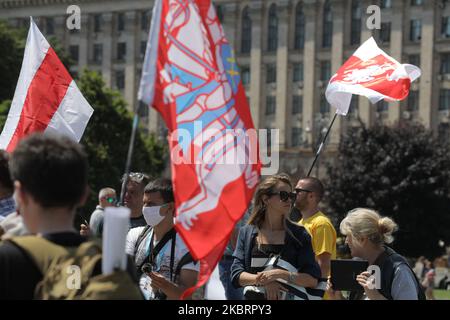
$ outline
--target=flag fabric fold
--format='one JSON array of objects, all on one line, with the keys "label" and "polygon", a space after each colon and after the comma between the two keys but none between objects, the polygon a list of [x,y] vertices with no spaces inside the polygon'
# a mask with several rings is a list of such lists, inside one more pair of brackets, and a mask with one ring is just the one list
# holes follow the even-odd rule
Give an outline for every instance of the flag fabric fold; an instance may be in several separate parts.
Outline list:
[{"label": "flag fabric fold", "polygon": [[83,96],[72,78],[32,19],[30,17],[30,27],[26,44],[23,62],[11,107],[0,138],[0,148],[12,152],[21,139],[34,132],[59,133],[67,136],[78,142],[81,138],[88,122],[93,112],[92,108]]},{"label": "flag fabric fold", "polygon": [[171,165],[176,207],[176,227],[195,259],[200,261],[200,275],[196,287],[188,289],[182,297],[188,296],[197,288],[205,284],[221,257],[237,220],[241,218],[248,206],[259,178],[261,165],[259,159],[256,135],[249,134],[254,128],[235,58],[210,0],[156,0],[155,4],[138,97],[142,101],[158,110],[169,130],[169,143],[171,154]]},{"label": "flag fabric fold", "polygon": [[401,64],[391,57],[378,47],[372,36],[361,45],[345,63],[341,66],[337,72],[330,80],[326,90],[326,98],[329,103],[336,108],[336,112],[341,115],[346,115],[348,111],[352,96],[354,94],[366,96],[373,104],[383,99],[390,101],[399,101],[404,99],[408,96],[411,83],[421,75],[421,71],[418,67],[408,64]]}]

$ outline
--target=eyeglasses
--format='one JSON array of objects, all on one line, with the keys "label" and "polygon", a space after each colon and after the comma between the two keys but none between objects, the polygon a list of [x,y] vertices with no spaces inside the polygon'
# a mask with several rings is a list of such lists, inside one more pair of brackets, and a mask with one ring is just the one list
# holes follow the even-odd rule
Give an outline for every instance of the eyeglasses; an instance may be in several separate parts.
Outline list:
[{"label": "eyeglasses", "polygon": [[271,195],[279,195],[281,201],[285,202],[289,200],[293,201],[297,200],[296,199],[297,194],[292,192],[282,191],[278,191],[280,192],[275,192],[268,194]]},{"label": "eyeglasses", "polygon": [[[147,174],[136,172],[130,172],[128,175],[128,179],[134,182],[140,183],[145,180],[148,181],[150,180],[149,176],[145,175]],[[126,175],[125,174],[122,178],[122,181],[124,181],[126,177]]]},{"label": "eyeglasses", "polygon": [[300,188],[296,188],[295,191],[298,195],[299,193],[303,192],[308,193],[314,192],[313,191],[305,189]]}]

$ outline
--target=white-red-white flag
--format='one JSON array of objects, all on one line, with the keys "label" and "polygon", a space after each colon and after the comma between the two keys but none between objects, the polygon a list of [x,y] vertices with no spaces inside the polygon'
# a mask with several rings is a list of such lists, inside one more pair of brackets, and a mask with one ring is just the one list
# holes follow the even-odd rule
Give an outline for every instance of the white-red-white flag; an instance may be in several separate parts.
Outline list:
[{"label": "white-red-white flag", "polygon": [[390,101],[399,101],[404,99],[408,96],[411,82],[417,79],[421,75],[421,71],[418,67],[408,64],[401,64],[391,57],[378,47],[373,37],[364,42],[344,64],[330,80],[326,92],[326,98],[331,105],[336,108],[337,113],[343,115],[347,114],[353,93],[354,94],[366,96],[373,104],[383,99]]},{"label": "white-red-white flag", "polygon": [[92,108],[83,96],[72,78],[32,19],[30,17],[30,24],[22,66],[14,96],[6,122],[0,137],[0,149],[4,149],[9,152],[13,151],[19,141],[26,136],[34,132],[56,133],[68,136],[78,142],[81,138],[88,122],[93,112]]}]

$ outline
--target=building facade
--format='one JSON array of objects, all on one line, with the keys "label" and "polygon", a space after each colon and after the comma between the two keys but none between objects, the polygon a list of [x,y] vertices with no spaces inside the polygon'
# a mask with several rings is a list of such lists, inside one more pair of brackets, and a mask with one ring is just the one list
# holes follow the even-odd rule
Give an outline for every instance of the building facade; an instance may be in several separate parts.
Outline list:
[{"label": "building facade", "polygon": [[[324,93],[329,79],[362,42],[373,36],[383,50],[399,61],[420,66],[423,75],[412,85],[409,97],[401,102],[383,102],[373,105],[364,97],[353,97],[349,116],[338,117],[333,127],[326,150],[332,158],[342,133],[350,126],[360,125],[360,121],[369,126],[379,123],[390,125],[406,121],[417,121],[444,137],[450,136],[450,3],[442,0],[226,0],[215,0],[215,5],[228,39],[233,45],[256,128],[278,129],[281,158],[281,170],[297,176],[305,174],[312,160],[316,146],[324,133],[334,113],[325,99]],[[14,26],[28,26],[28,17],[32,14],[45,36],[57,36],[76,63],[71,71],[77,75],[85,66],[101,73],[107,85],[121,91],[132,109],[138,107],[137,94],[153,4],[150,0],[5,0],[0,2],[0,19],[6,19]],[[71,31],[66,28],[67,6],[77,4],[81,10],[81,31]],[[149,130],[165,136],[164,124],[154,110],[145,109],[143,117]],[[372,5],[379,6],[381,13],[380,29],[369,29],[366,22],[374,15],[366,10]]]}]

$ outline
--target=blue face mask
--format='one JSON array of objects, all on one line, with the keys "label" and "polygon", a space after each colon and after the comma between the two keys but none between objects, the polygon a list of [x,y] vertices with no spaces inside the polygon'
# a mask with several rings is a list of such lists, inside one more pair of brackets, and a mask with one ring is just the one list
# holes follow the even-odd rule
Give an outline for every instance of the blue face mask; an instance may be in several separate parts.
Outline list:
[{"label": "blue face mask", "polygon": [[167,206],[169,204],[164,204],[160,206],[143,207],[142,211],[144,218],[146,222],[149,226],[154,227],[160,223],[161,223],[165,216],[160,215],[160,209]]}]

